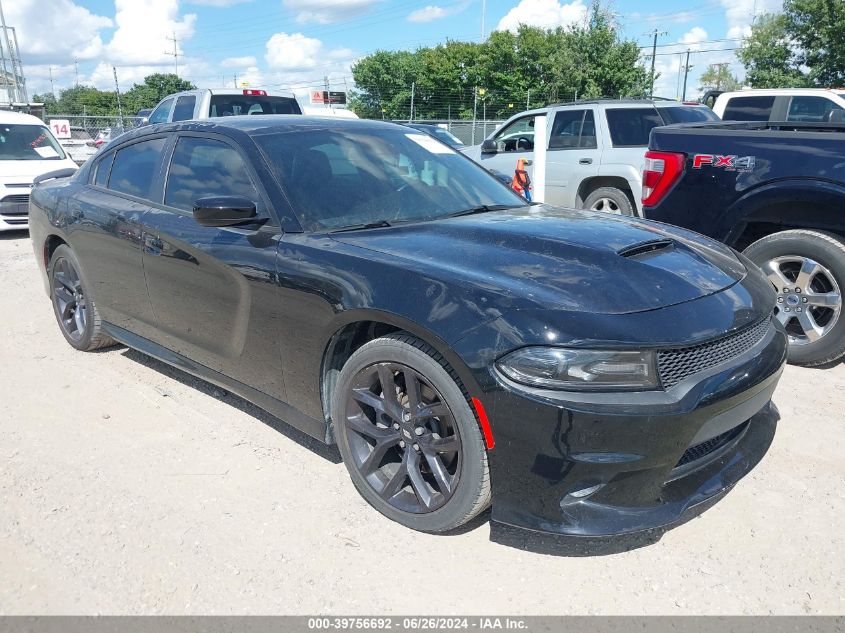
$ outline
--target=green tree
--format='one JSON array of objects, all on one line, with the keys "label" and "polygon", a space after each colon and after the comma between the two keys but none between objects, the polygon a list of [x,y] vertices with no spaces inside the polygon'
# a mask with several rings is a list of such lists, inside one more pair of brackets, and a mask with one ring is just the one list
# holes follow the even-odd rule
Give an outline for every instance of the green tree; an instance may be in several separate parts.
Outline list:
[{"label": "green tree", "polygon": [[784,0],[785,29],[801,51],[798,56],[801,63],[809,69],[809,80],[814,85],[822,87],[837,87],[845,84],[845,0]]},{"label": "green tree", "polygon": [[44,93],[42,94],[34,94],[31,100],[35,103],[43,103],[45,107],[45,114],[54,114],[58,113],[57,106],[57,98],[51,93]]},{"label": "green tree", "polygon": [[196,89],[195,85],[172,74],[155,73],[145,77],[142,83],[134,85],[122,95],[122,103],[125,113],[132,114],[141,109],[154,107],[163,97],[177,92]]},{"label": "green tree", "polygon": [[767,14],[760,17],[753,26],[751,35],[736,55],[746,68],[746,82],[756,88],[804,87],[808,85],[809,80],[801,68],[801,58],[791,37],[788,20],[784,14]]},{"label": "green tree", "polygon": [[741,86],[739,79],[731,73],[727,65],[719,64],[710,64],[700,78],[700,89],[703,93],[709,90],[716,90],[731,91],[738,90]]},{"label": "green tree", "polygon": [[357,89],[350,106],[359,116],[402,119],[410,117],[412,88],[415,118],[472,118],[474,110],[478,117],[499,118],[528,107],[537,107],[552,102],[582,97],[643,95],[648,89],[648,73],[638,62],[640,49],[634,41],[622,41],[612,24],[610,13],[595,1],[586,24],[549,30],[522,25],[517,32],[496,31],[483,43],[448,41],[442,45],[398,52],[379,51],[360,60],[351,68]]}]

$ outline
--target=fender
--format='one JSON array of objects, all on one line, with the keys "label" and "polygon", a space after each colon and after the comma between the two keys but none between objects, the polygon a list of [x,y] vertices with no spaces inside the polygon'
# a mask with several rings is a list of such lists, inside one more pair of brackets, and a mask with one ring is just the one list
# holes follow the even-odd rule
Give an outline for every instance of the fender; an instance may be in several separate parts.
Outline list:
[{"label": "fender", "polygon": [[[841,232],[845,230],[845,185],[825,180],[797,178],[770,182],[745,192],[738,200],[725,211],[723,225],[733,227],[724,240],[729,244],[734,243],[744,231],[748,222],[766,222]],[[783,205],[796,205],[794,211],[784,209]],[[813,207],[812,217],[808,215],[806,209],[809,205]]]}]

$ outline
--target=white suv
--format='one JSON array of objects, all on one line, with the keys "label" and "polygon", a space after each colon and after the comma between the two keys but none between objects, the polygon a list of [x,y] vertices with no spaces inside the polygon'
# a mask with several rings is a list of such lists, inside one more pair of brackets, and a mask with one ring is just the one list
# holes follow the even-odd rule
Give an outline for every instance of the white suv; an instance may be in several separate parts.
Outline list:
[{"label": "white suv", "polygon": [[44,122],[34,116],[16,112],[0,111],[0,232],[28,228],[28,206],[30,192],[34,178],[49,172],[64,169],[77,169],[76,163],[68,157],[65,151],[52,134]]},{"label": "white suv", "polygon": [[172,94],[164,98],[149,115],[147,122],[151,124],[227,116],[254,114],[303,114],[294,94],[288,91],[283,91],[272,93],[258,89],[224,90],[200,89]]},{"label": "white suv", "polygon": [[717,97],[713,107],[715,113],[723,120],[744,121],[812,122],[819,123],[845,121],[845,89],[832,90],[828,89],[756,89],[722,93]]},{"label": "white suv", "polygon": [[[545,202],[571,208],[586,208],[626,215],[641,215],[641,172],[651,128],[671,124],[718,120],[711,110],[705,106],[666,100],[610,100],[601,99],[552,106],[520,113],[511,118],[481,144],[461,150],[468,156],[491,171],[512,175],[518,158],[534,159],[534,125],[537,117],[547,116],[547,153]],[[533,180],[533,165],[527,168]]]}]

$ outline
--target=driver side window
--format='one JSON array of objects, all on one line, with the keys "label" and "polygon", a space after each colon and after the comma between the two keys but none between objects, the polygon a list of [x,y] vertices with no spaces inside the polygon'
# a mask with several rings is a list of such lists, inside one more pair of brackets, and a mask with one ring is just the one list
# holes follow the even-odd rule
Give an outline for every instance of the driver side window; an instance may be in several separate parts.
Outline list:
[{"label": "driver side window", "polygon": [[499,152],[516,152],[533,151],[534,147],[534,130],[536,115],[533,115],[515,120],[498,132],[494,139],[497,143],[499,147]]}]

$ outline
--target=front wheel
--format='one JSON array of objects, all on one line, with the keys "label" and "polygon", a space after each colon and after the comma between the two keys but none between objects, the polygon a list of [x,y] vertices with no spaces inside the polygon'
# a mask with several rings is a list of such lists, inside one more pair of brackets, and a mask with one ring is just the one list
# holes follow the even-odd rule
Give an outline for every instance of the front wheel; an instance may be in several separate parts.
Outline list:
[{"label": "front wheel", "polygon": [[390,519],[417,530],[431,532],[444,532],[464,524],[483,510],[490,502],[490,482],[486,451],[477,422],[451,368],[439,354],[420,340],[409,335],[395,334],[376,339],[359,348],[345,364],[338,378],[332,405],[332,417],[339,449],[354,485],[367,502]]},{"label": "front wheel", "polygon": [[584,208],[591,210],[626,216],[635,216],[633,204],[627,194],[623,191],[614,187],[602,187],[589,194],[584,202]]},{"label": "front wheel", "polygon": [[788,230],[765,237],[750,245],[743,253],[764,271],[778,293],[775,314],[786,330],[789,337],[788,361],[793,364],[808,366],[825,365],[845,356],[845,317],[842,313],[842,292],[845,287],[845,246],[839,237],[824,232],[805,230]]}]

